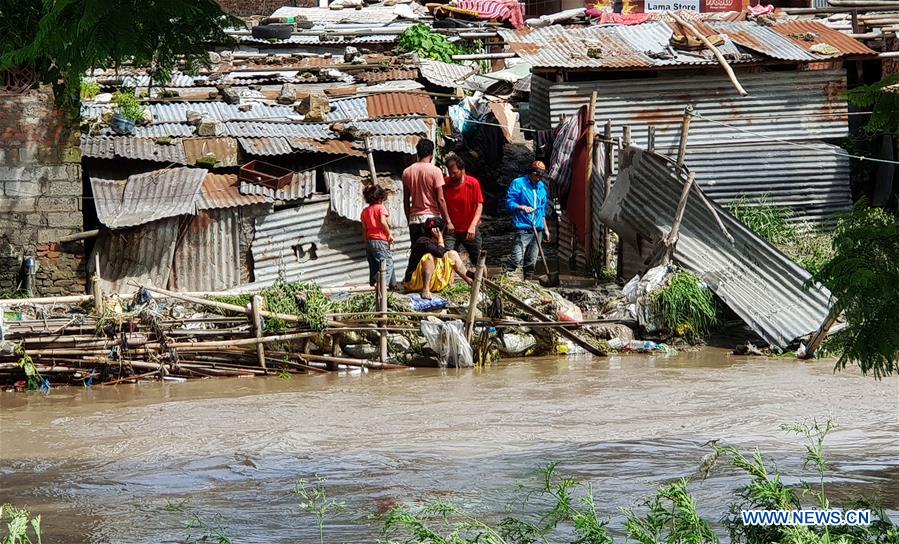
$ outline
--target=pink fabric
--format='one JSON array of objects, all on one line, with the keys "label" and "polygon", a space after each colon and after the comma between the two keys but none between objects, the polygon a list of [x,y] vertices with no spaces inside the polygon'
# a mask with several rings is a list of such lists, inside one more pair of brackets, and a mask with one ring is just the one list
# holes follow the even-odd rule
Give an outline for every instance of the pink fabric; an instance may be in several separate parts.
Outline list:
[{"label": "pink fabric", "polygon": [[586,11],[587,16],[598,17],[600,24],[613,24],[630,26],[643,24],[650,19],[652,15],[648,13],[626,14],[615,13],[604,11],[600,11],[595,8],[591,8]]},{"label": "pink fabric", "polygon": [[762,5],[761,2],[755,6],[748,6],[748,9],[751,14],[752,15],[757,17],[762,15],[774,13],[775,9],[775,6],[771,4],[767,5]]},{"label": "pink fabric", "polygon": [[515,0],[458,0],[456,7],[467,10],[477,11],[482,19],[491,19],[508,20],[515,29],[524,27],[524,17],[520,3]]}]

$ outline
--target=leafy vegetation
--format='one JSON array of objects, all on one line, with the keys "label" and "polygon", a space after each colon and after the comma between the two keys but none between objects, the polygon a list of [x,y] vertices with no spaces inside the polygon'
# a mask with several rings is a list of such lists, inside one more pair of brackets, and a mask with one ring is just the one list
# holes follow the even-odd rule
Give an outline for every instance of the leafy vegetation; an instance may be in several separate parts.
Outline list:
[{"label": "leafy vegetation", "polygon": [[849,103],[858,108],[869,109],[873,112],[865,128],[868,133],[883,132],[894,133],[899,131],[899,94],[884,91],[885,87],[899,83],[899,74],[894,74],[874,84],[857,87],[848,91],[847,96]]},{"label": "leafy vegetation", "polygon": [[91,100],[97,96],[102,91],[98,83],[94,81],[82,81],[80,89],[80,98],[83,100]]},{"label": "leafy vegetation", "polygon": [[6,533],[0,541],[0,544],[41,544],[41,516],[32,516],[27,510],[21,509],[9,504],[4,504],[0,506],[0,523],[6,523]]},{"label": "leafy vegetation", "polygon": [[838,223],[833,240],[835,256],[814,275],[814,279],[828,287],[834,297],[835,310],[843,313],[849,326],[831,342],[840,354],[836,368],[845,368],[848,363],[857,362],[864,374],[873,373],[876,379],[899,372],[899,299],[899,217],[885,210],[867,207],[863,201],[847,216]]},{"label": "leafy vegetation", "polygon": [[341,501],[337,501],[329,499],[324,485],[324,480],[317,476],[314,482],[303,479],[298,480],[294,487],[293,494],[300,499],[299,508],[304,511],[312,514],[316,517],[318,525],[320,539],[320,543],[324,544],[324,527],[325,519],[330,516],[346,510],[346,504]]},{"label": "leafy vegetation", "polygon": [[130,0],[62,0],[56,1],[22,0],[4,3],[0,11],[1,29],[10,32],[0,40],[0,68],[28,65],[37,67],[43,81],[54,83],[58,102],[74,109],[79,104],[82,76],[93,68],[113,68],[127,63],[148,68],[152,83],[158,85],[170,79],[175,69],[191,74],[209,64],[209,45],[233,43],[225,31],[226,27],[243,25],[240,20],[226,15],[215,0],[160,0],[149,2]]},{"label": "leafy vegetation", "polygon": [[145,110],[141,103],[132,92],[124,91],[119,91],[113,94],[113,100],[116,105],[115,112],[123,117],[136,123],[144,120]]},{"label": "leafy vegetation", "polygon": [[702,339],[717,323],[717,309],[712,292],[704,286],[699,278],[690,272],[680,271],[673,276],[667,285],[653,295],[652,304],[655,311],[662,319],[665,324],[677,335],[694,341]]},{"label": "leafy vegetation", "polygon": [[426,24],[415,24],[406,29],[400,36],[397,47],[402,52],[416,52],[420,58],[436,60],[449,63],[459,63],[451,58],[454,55],[466,54],[467,50],[451,42],[445,37],[432,31]]}]

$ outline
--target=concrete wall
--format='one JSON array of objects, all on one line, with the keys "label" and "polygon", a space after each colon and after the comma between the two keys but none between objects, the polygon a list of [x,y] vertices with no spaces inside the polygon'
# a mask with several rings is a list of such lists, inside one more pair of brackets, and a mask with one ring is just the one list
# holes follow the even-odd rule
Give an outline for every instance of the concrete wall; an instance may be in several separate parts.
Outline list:
[{"label": "concrete wall", "polygon": [[58,244],[60,237],[81,231],[83,227],[80,154],[76,146],[71,148],[72,137],[77,138],[77,130],[55,106],[53,94],[48,86],[21,94],[0,96],[0,290],[14,290],[18,287],[22,257],[33,255],[40,262],[34,285],[35,293],[44,296],[85,292],[84,242]]}]

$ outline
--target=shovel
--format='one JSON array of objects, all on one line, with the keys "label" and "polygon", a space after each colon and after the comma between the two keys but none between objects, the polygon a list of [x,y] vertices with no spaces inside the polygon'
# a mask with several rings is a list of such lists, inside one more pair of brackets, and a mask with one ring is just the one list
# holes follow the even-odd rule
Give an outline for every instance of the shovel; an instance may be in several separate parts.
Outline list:
[{"label": "shovel", "polygon": [[546,260],[542,245],[541,239],[537,231],[536,227],[532,222],[532,228],[538,248],[546,273],[537,277],[539,284],[544,287],[555,287],[559,285],[559,276],[558,272],[551,272]]}]

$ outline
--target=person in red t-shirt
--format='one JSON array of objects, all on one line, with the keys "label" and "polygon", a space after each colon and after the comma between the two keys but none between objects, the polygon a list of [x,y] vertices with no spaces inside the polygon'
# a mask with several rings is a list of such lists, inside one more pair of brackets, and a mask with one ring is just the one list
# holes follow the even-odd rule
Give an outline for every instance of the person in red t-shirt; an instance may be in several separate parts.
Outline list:
[{"label": "person in red t-shirt", "polygon": [[445,184],[443,190],[447,208],[454,230],[448,231],[445,237],[446,247],[458,252],[462,246],[468,253],[471,263],[477,263],[482,244],[479,228],[483,207],[484,200],[480,184],[476,178],[466,174],[464,161],[458,156],[451,153],[445,160],[449,175],[445,179]]},{"label": "person in red t-shirt", "polygon": [[361,213],[361,220],[363,227],[363,238],[366,244],[366,251],[369,268],[369,282],[372,287],[376,284],[381,262],[386,260],[387,270],[388,286],[393,287],[394,281],[393,261],[390,247],[393,243],[394,239],[391,233],[388,219],[390,215],[384,204],[387,198],[387,192],[378,185],[368,185],[363,191],[363,196],[368,205]]}]

